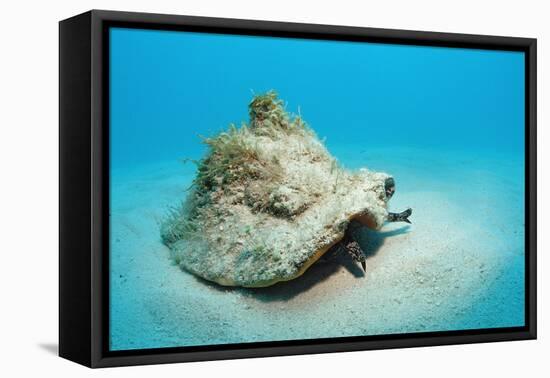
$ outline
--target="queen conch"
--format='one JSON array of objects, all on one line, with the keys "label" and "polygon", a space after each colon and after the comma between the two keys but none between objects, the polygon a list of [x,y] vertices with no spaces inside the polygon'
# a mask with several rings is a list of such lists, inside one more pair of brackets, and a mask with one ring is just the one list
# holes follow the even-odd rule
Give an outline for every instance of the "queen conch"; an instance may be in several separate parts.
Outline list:
[{"label": "queen conch", "polygon": [[181,268],[202,278],[226,286],[263,287],[297,278],[333,246],[340,245],[365,268],[365,257],[360,247],[346,232],[351,221],[356,222],[377,230],[387,221],[409,221],[410,209],[400,213],[388,213],[386,204],[395,191],[394,180],[388,174],[361,169],[352,172],[342,168],[309,126],[298,116],[289,116],[274,91],[254,97],[249,106],[250,122],[238,128],[231,124],[228,130],[205,140],[208,150],[203,159],[197,162],[197,174],[181,206],[172,210],[161,226],[162,241],[169,247],[173,259]]}]

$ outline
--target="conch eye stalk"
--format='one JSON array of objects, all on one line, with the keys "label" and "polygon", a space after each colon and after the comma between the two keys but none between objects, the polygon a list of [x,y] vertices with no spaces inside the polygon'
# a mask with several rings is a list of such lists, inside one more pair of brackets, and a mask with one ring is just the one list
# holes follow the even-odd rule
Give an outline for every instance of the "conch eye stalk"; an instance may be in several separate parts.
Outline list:
[{"label": "conch eye stalk", "polygon": [[228,286],[263,287],[297,278],[330,249],[335,247],[347,252],[352,259],[366,269],[366,255],[350,230],[350,224],[379,229],[388,221],[408,221],[409,212],[396,214],[387,212],[387,203],[395,191],[395,180],[387,174],[366,169],[350,171],[336,164],[336,160],[302,118],[288,113],[274,91],[254,97],[249,105],[250,122],[239,127],[231,126],[226,131],[203,140],[207,146],[206,155],[199,161],[196,176],[180,207],[169,214],[161,226],[161,238],[170,249],[173,260],[183,269],[207,280]]},{"label": "conch eye stalk", "polygon": [[391,177],[389,177],[385,180],[384,185],[385,193],[387,200],[391,199],[395,191],[395,182],[393,178]]}]

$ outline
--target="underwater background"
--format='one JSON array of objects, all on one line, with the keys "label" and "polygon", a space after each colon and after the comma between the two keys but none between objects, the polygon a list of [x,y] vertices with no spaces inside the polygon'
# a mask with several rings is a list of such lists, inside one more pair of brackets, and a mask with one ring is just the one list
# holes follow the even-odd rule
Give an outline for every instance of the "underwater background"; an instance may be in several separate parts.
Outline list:
[{"label": "underwater background", "polygon": [[[519,52],[261,37],[113,28],[110,32],[110,300],[110,349],[118,350],[349,336],[523,326],[525,301],[524,190],[524,54]],[[169,208],[182,202],[195,174],[196,165],[182,160],[202,158],[206,149],[199,136],[212,136],[230,125],[248,121],[248,105],[253,95],[276,90],[289,112],[300,114],[344,167],[351,169],[366,168],[389,173],[395,178],[397,190],[389,205],[392,212],[413,207],[412,225],[389,224],[380,231],[365,231],[367,271],[363,276],[344,261],[317,263],[298,279],[263,289],[224,288],[192,276],[171,262],[169,251],[161,242],[159,227]]]}]

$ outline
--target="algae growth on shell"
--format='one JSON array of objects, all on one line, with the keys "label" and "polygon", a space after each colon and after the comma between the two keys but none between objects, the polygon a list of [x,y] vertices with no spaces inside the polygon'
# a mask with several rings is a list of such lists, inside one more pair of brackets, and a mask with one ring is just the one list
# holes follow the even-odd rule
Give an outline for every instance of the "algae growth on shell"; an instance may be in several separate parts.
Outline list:
[{"label": "algae growth on shell", "polygon": [[228,130],[205,140],[208,150],[204,158],[197,162],[197,174],[181,206],[173,210],[161,226],[162,241],[170,248],[173,259],[184,269],[210,281],[229,286],[262,287],[297,278],[330,248],[343,239],[349,224],[353,219],[375,229],[379,229],[388,217],[387,202],[393,191],[389,194],[385,185],[390,177],[386,174],[362,169],[352,172],[341,167],[314,132],[300,117],[288,114],[274,91],[254,97],[249,105],[250,122],[239,127],[230,124]]}]

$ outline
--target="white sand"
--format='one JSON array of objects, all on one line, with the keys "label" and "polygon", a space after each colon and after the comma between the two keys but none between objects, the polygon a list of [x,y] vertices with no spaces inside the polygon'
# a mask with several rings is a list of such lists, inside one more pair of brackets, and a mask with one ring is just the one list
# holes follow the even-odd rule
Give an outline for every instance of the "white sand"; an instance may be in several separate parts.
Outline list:
[{"label": "white sand", "polygon": [[523,191],[518,189],[517,181],[521,174],[518,164],[455,152],[427,155],[420,150],[394,149],[365,151],[349,148],[341,151],[330,150],[347,167],[354,168],[362,166],[391,173],[396,179],[397,191],[389,206],[394,212],[413,207],[412,225],[388,224],[379,233],[365,229],[360,242],[368,255],[366,276],[346,255],[315,264],[299,279],[262,289],[238,289],[221,287],[197,278],[170,263],[168,250],[160,241],[158,222],[164,215],[168,206],[178,204],[193,177],[193,165],[185,166],[176,161],[141,167],[130,172],[113,172],[111,220],[112,224],[111,261],[111,348],[116,349],[147,348],[411,332],[513,326],[523,324]]}]

